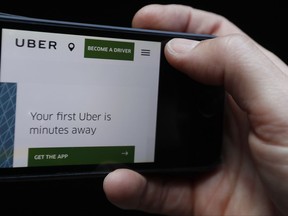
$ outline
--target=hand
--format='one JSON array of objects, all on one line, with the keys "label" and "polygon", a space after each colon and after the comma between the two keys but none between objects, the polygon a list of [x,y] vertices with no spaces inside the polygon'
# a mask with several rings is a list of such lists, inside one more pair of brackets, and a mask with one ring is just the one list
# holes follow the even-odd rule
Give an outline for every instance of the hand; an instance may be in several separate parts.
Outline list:
[{"label": "hand", "polygon": [[276,56],[258,44],[227,19],[219,15],[182,5],[148,5],[137,12],[132,22],[133,27],[210,34],[217,35],[215,39],[206,40],[201,42],[183,39],[173,39],[165,46],[165,55],[170,64],[192,78],[204,83],[224,85],[227,93],[227,98],[225,110],[225,128],[223,154],[223,164],[215,171],[197,180],[181,179],[151,178],[126,169],[119,169],[107,175],[103,184],[104,190],[108,199],[117,206],[124,209],[138,209],[146,212],[169,215],[231,215],[239,216],[254,215],[258,216],[287,214],[288,210],[288,74],[288,67]]}]

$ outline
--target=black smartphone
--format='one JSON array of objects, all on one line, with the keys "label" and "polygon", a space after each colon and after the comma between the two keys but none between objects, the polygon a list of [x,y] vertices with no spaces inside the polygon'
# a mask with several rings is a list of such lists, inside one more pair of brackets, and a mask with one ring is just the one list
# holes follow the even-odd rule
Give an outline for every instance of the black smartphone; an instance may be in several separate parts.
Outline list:
[{"label": "black smartphone", "polygon": [[213,35],[192,34],[101,25],[34,18],[5,14],[1,14],[0,19],[1,56],[0,63],[0,180],[19,180],[102,176],[118,168],[129,168],[144,174],[153,173],[179,174],[203,171],[217,166],[221,161],[224,90],[222,86],[212,86],[199,83],[173,68],[167,63],[163,51],[165,44],[172,38],[178,37],[196,40],[205,40],[214,39]]}]

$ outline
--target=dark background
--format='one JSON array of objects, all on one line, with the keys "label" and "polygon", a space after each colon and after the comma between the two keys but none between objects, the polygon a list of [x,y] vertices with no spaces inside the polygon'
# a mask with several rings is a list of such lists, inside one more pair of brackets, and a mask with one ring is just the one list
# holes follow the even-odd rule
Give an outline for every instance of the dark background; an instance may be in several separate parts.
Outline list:
[{"label": "dark background", "polygon": [[[64,1],[60,2],[44,1],[7,1],[1,0],[0,5],[0,12],[11,13],[27,16],[51,19],[111,25],[130,27],[132,18],[136,11],[146,4],[153,3],[161,3],[165,4],[174,3],[184,4],[218,13],[226,17],[232,21],[262,45],[272,51],[287,63],[287,59],[286,52],[288,45],[284,31],[286,32],[287,13],[284,5],[284,1],[259,1],[262,3],[251,2],[251,4],[243,1],[231,1],[225,2],[212,0],[168,1],[138,1],[134,0],[126,1],[79,1]],[[102,189],[102,183],[103,179],[79,179],[32,182],[24,182],[0,183],[1,197],[2,197],[0,215],[13,215],[18,213],[34,215],[38,214],[43,215],[47,214],[52,215],[115,215],[148,215],[143,213],[134,211],[124,211],[117,208],[110,204],[106,199]],[[4,210],[7,214],[1,214]]]}]

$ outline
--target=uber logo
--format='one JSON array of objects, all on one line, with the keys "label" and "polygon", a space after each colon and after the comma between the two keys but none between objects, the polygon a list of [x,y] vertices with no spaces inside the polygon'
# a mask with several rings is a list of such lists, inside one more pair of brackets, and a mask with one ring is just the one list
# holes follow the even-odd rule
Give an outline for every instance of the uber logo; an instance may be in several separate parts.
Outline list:
[{"label": "uber logo", "polygon": [[35,48],[44,49],[56,49],[57,42],[55,41],[38,40],[30,39],[22,39],[16,38],[15,41],[16,46],[19,47]]}]

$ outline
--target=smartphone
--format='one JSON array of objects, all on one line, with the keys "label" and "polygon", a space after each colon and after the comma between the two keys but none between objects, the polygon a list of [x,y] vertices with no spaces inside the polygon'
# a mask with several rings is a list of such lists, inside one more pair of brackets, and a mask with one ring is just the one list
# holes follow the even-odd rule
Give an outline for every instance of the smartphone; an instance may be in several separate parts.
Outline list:
[{"label": "smartphone", "polygon": [[176,37],[200,40],[214,39],[212,35],[193,34],[131,28],[43,19],[6,14],[0,14],[1,58],[0,56],[0,181],[102,176],[118,168],[129,168],[144,174],[183,174],[199,172],[213,168],[221,162],[222,134],[224,99],[224,90],[222,86],[212,86],[199,83],[171,67],[166,60],[163,51],[165,44],[171,39]]}]

